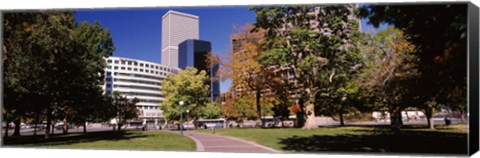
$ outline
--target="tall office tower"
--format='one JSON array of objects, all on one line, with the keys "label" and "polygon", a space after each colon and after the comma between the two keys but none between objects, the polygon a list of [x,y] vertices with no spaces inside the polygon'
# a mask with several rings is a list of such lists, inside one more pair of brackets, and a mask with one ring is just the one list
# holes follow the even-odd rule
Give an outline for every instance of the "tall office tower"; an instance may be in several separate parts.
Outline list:
[{"label": "tall office tower", "polygon": [[161,64],[166,66],[173,67],[178,67],[178,60],[179,62],[178,53],[178,44],[188,39],[199,39],[199,17],[194,15],[179,12],[170,10],[162,18],[162,39]]},{"label": "tall office tower", "polygon": [[[179,44],[179,58],[178,63],[179,61],[178,67],[181,69],[186,69],[186,67],[193,67],[199,70],[205,70],[210,77],[210,79],[215,78],[217,70],[218,70],[219,66],[218,64],[214,65],[207,65],[207,58],[208,52],[211,52],[211,43],[207,41],[197,40],[186,40]],[[210,87],[211,101],[215,101],[220,95],[220,88],[218,80],[214,81],[210,80]]]}]

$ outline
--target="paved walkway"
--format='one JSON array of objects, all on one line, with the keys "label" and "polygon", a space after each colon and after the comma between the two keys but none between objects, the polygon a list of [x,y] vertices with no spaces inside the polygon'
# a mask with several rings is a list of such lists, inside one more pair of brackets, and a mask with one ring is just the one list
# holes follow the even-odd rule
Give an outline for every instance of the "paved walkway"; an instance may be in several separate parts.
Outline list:
[{"label": "paved walkway", "polygon": [[221,136],[217,134],[211,134],[189,131],[185,131],[185,136],[192,138],[195,142],[197,146],[197,151],[220,152],[240,152],[263,153],[279,153],[281,152],[255,143],[227,136]]}]

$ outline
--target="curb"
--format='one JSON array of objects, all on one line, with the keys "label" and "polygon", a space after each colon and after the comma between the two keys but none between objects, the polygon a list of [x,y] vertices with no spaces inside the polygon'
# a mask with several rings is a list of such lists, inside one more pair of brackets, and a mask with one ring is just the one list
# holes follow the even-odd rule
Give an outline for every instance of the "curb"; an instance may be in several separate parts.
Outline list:
[{"label": "curb", "polygon": [[186,136],[192,139],[192,141],[193,139],[196,145],[196,151],[205,151],[203,144],[197,139],[189,135],[183,135]]}]

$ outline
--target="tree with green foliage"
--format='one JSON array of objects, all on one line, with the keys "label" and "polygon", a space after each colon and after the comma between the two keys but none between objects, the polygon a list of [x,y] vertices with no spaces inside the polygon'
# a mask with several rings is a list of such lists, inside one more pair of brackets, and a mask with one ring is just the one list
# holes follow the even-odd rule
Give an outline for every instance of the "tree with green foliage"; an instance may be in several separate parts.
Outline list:
[{"label": "tree with green foliage", "polygon": [[418,58],[416,58],[416,47],[408,41],[409,37],[399,30],[393,27],[388,27],[388,28],[377,33],[373,39],[371,47],[366,53],[365,55],[368,60],[366,63],[365,73],[358,80],[362,86],[366,94],[370,94],[374,98],[373,100],[378,105],[386,107],[391,115],[391,127],[397,130],[402,126],[402,120],[401,111],[408,106],[416,106],[414,88],[410,87],[416,83],[419,75],[416,65],[418,64]]},{"label": "tree with green foliage", "polygon": [[125,96],[123,96],[118,92],[114,91],[113,94],[111,101],[112,101],[111,107],[110,111],[105,111],[107,115],[109,113],[113,114],[115,122],[116,120],[117,131],[121,131],[121,127],[129,120],[133,119],[138,118],[140,112],[139,111],[136,106],[136,104],[140,101],[137,98],[129,99]]},{"label": "tree with green foliage", "polygon": [[255,105],[255,98],[251,95],[245,95],[241,97],[236,99],[234,105],[235,109],[239,116],[238,116],[240,120],[251,119],[258,119],[257,111],[254,105]]},{"label": "tree with green foliage", "polygon": [[177,75],[169,75],[166,80],[161,83],[162,87],[162,92],[165,96],[165,100],[161,103],[160,107],[166,119],[170,121],[179,120],[180,116],[180,111],[179,102],[183,100],[184,104],[182,108],[183,112],[187,110],[190,110],[189,116],[193,117],[196,121],[201,115],[201,109],[210,101],[209,88],[209,80],[207,75],[205,71],[199,71],[195,68],[191,67],[188,67],[184,70],[179,70]]},{"label": "tree with green foliage", "polygon": [[208,102],[210,103],[206,103],[206,105],[199,110],[200,116],[200,117],[208,119],[212,119],[219,118],[220,114],[221,114],[221,110],[220,106],[221,106],[219,102]]},{"label": "tree with green foliage", "polygon": [[104,57],[110,56],[114,49],[108,30],[103,29],[99,23],[92,25],[83,22],[79,27],[75,22],[73,12],[32,12],[30,13],[9,13],[5,14],[3,23],[5,30],[3,46],[5,51],[4,58],[5,108],[7,113],[14,113],[17,126],[21,123],[19,121],[25,114],[33,112],[39,114],[45,111],[47,126],[45,133],[45,138],[49,137],[52,121],[67,118],[77,106],[82,99],[89,100],[98,97],[93,95],[79,95],[74,92],[79,91],[84,93],[97,95],[100,93],[91,93],[99,90],[98,86],[103,80]]},{"label": "tree with green foliage", "polygon": [[355,5],[341,5],[319,6],[301,5],[303,6],[292,6],[258,7],[252,8],[256,13],[256,28],[261,28],[266,30],[265,40],[262,44],[263,53],[258,57],[262,65],[288,66],[293,72],[295,80],[302,86],[300,102],[302,113],[306,114],[306,121],[302,128],[307,129],[312,129],[318,127],[315,121],[315,105],[317,94],[333,86],[331,82],[337,79],[342,79],[342,71],[347,70],[356,65],[355,60],[359,54],[355,47],[350,46],[353,42],[354,37],[359,33],[358,26],[358,22],[354,17]]},{"label": "tree with green foliage", "polygon": [[362,17],[368,18],[369,22],[377,27],[383,23],[392,24],[403,31],[410,37],[408,41],[417,46],[415,55],[419,61],[417,68],[420,74],[418,81],[414,87],[418,102],[425,107],[421,109],[427,109],[431,107],[427,102],[434,100],[438,103],[446,105],[452,109],[464,109],[466,104],[467,88],[467,10],[467,4],[429,4],[427,5],[367,5],[361,8],[361,12]]}]

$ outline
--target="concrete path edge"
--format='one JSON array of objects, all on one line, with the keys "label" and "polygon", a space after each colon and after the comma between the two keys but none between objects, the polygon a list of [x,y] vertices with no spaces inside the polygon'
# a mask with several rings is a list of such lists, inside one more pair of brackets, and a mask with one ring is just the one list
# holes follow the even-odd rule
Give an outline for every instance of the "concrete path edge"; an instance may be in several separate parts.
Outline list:
[{"label": "concrete path edge", "polygon": [[[273,148],[268,147],[258,144],[254,142],[249,141],[234,137],[222,135],[216,134],[214,134],[215,136],[227,138],[243,142],[249,144],[250,144],[257,147],[262,148],[266,150],[271,151],[273,153],[282,153],[281,151],[273,149]],[[209,134],[207,133],[196,132],[194,133],[201,134]],[[194,131],[189,131],[192,132]]]},{"label": "concrete path edge", "polygon": [[190,138],[195,142],[196,146],[196,151],[205,151],[203,144],[197,139],[188,135],[183,135],[189,137]]}]

